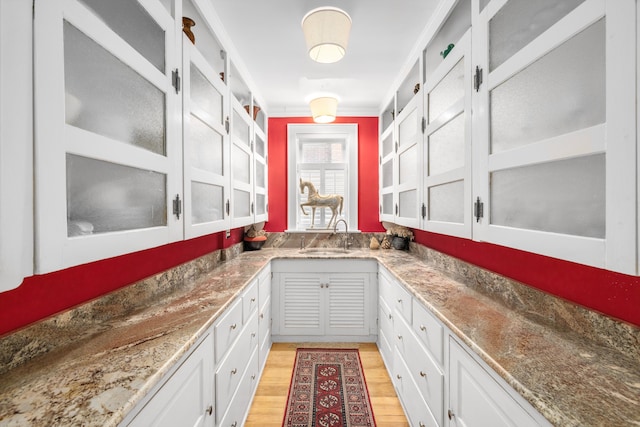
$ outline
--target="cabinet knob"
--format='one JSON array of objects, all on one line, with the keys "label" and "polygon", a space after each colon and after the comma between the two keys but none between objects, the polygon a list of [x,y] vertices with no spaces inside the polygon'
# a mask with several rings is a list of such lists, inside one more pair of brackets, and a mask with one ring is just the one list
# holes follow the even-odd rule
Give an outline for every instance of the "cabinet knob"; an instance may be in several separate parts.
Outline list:
[{"label": "cabinet knob", "polygon": [[426,377],[427,375],[424,371],[420,371],[420,376],[422,377]]},{"label": "cabinet knob", "polygon": [[423,422],[419,422],[419,427],[425,427],[425,424]]},{"label": "cabinet knob", "polygon": [[256,300],[255,296],[254,298],[251,298],[250,302],[252,302],[252,303],[256,301]]},{"label": "cabinet knob", "polygon": [[256,333],[254,332],[253,333],[252,331],[251,336],[253,339],[256,335]]},{"label": "cabinet knob", "polygon": [[254,373],[251,377],[252,380],[255,380],[256,376]]},{"label": "cabinet knob", "polygon": [[397,336],[399,340],[402,340],[402,335],[399,335]]},{"label": "cabinet knob", "polygon": [[235,375],[236,373],[237,375],[237,368],[234,368],[231,372],[231,374]]},{"label": "cabinet knob", "polygon": [[261,313],[260,316],[261,319],[265,318],[264,317],[264,313]]},{"label": "cabinet knob", "polygon": [[450,409],[448,409],[448,412],[447,412],[449,420],[451,420],[454,416],[455,418],[455,416],[454,412]]},{"label": "cabinet knob", "polygon": [[402,299],[398,299],[397,301],[398,303],[402,303]]},{"label": "cabinet knob", "polygon": [[402,376],[399,374],[397,374],[397,379],[402,379]]},{"label": "cabinet knob", "polygon": [[231,330],[236,329],[237,325],[237,323],[236,325],[235,323],[230,326],[230,328],[233,329]]},{"label": "cabinet knob", "polygon": [[420,330],[422,331],[426,331],[426,327],[424,325],[420,325]]},{"label": "cabinet knob", "polygon": [[237,427],[237,423],[238,425],[237,421],[234,421],[231,425],[231,427]]},{"label": "cabinet knob", "polygon": [[390,313],[389,316],[388,316],[390,320],[392,319],[392,315]]},{"label": "cabinet knob", "polygon": [[211,415],[212,415],[213,408],[212,405],[209,405],[206,409],[206,414],[210,416]]}]

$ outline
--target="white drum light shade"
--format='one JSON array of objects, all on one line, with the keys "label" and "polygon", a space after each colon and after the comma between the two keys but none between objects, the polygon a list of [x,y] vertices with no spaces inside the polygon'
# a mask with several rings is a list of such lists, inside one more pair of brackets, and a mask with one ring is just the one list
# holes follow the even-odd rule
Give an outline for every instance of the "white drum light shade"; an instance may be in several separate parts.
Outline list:
[{"label": "white drum light shade", "polygon": [[340,9],[332,7],[322,7],[310,11],[304,17],[302,21],[302,27],[310,57],[315,61],[322,63],[332,63],[340,60],[345,55],[352,21],[348,14]]},{"label": "white drum light shade", "polygon": [[310,107],[312,114],[314,122],[319,123],[329,123],[334,121],[336,117],[338,99],[331,97],[320,97],[314,99],[310,101]]}]

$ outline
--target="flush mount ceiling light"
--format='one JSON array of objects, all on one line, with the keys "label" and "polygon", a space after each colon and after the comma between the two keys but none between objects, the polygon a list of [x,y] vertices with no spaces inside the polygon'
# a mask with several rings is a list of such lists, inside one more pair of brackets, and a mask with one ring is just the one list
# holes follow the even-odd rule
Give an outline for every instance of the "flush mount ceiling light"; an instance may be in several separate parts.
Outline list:
[{"label": "flush mount ceiling light", "polygon": [[315,61],[322,63],[333,63],[339,61],[345,54],[352,21],[349,15],[343,10],[333,7],[322,7],[310,11],[304,17],[302,21],[302,27],[310,57]]},{"label": "flush mount ceiling light", "polygon": [[338,100],[336,98],[324,96],[325,97],[319,97],[311,100],[309,104],[314,122],[319,123],[329,123],[334,121],[336,117],[337,107]]}]

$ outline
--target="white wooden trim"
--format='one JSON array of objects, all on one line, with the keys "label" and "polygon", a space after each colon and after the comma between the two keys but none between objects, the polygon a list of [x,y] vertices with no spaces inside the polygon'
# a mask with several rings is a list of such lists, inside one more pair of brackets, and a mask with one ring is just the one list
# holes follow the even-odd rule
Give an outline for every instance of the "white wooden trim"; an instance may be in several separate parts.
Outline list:
[{"label": "white wooden trim", "polygon": [[580,129],[576,131],[543,140],[514,149],[505,151],[490,155],[488,161],[488,171],[491,172],[503,169],[512,168],[595,154],[606,152],[606,139],[607,125],[601,124],[588,128]]},{"label": "white wooden trim", "polygon": [[288,176],[287,180],[288,210],[288,230],[296,230],[296,215],[300,208],[294,195],[299,191],[299,183],[297,169],[297,161],[298,143],[301,138],[310,139],[315,138],[328,139],[338,139],[346,141],[346,146],[348,182],[347,192],[343,209],[350,231],[359,229],[358,222],[358,150],[359,143],[357,124],[287,124],[287,150],[288,154],[287,163]]}]

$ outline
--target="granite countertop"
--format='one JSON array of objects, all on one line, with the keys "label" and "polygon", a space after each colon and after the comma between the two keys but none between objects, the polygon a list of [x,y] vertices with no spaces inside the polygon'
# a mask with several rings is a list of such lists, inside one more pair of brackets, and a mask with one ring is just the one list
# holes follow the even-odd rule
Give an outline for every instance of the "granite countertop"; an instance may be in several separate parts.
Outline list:
[{"label": "granite countertop", "polygon": [[471,348],[553,424],[561,426],[610,425],[640,425],[640,364],[637,359],[619,352],[611,347],[586,340],[575,334],[551,329],[467,286],[443,274],[407,252],[391,250],[384,251],[352,250],[345,254],[301,253],[297,250],[269,248],[243,254],[192,280],[187,280],[171,293],[131,313],[89,319],[82,331],[70,331],[76,338],[0,375],[0,426],[47,426],[51,425],[116,426],[208,329],[232,301],[266,264],[276,258],[361,258],[376,259],[387,268],[455,334]]}]

